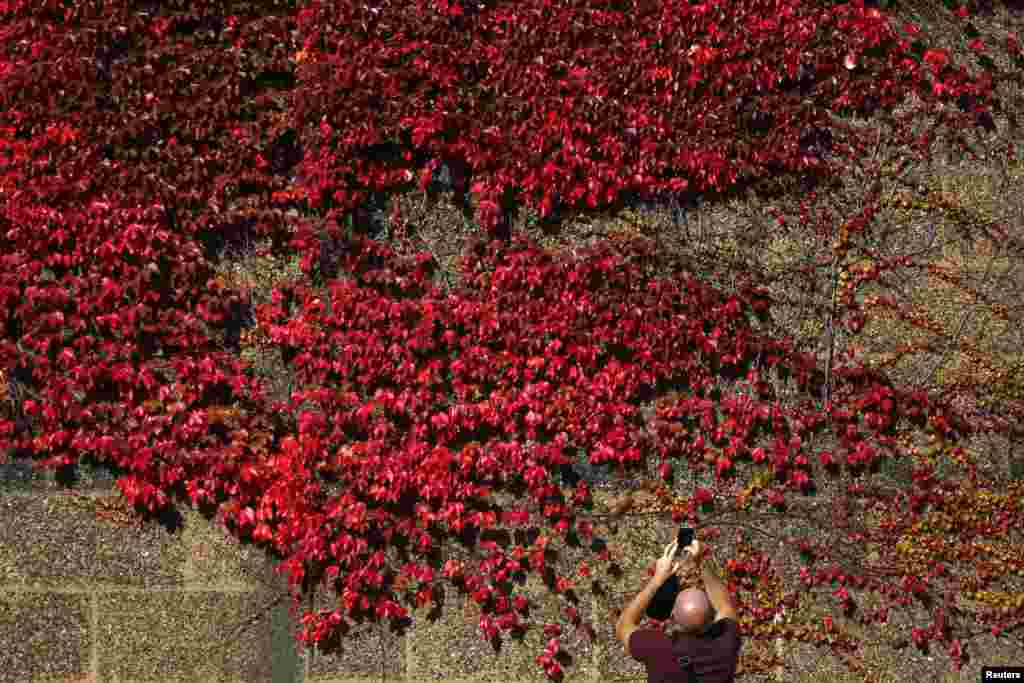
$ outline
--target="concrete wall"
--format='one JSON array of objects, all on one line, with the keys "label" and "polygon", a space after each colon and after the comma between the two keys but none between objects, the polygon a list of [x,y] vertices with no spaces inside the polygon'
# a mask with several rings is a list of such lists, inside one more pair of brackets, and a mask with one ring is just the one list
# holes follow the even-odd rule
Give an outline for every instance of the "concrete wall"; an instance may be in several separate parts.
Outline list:
[{"label": "concrete wall", "polygon": [[270,681],[283,683],[303,680],[308,658],[295,652],[285,577],[272,574],[273,561],[256,548],[244,546],[196,511],[184,507],[180,528],[172,532],[157,523],[134,527],[111,479],[78,482],[69,490],[57,485],[51,472],[23,481],[7,467],[0,496],[0,681]]},{"label": "concrete wall", "polygon": [[[182,505],[180,527],[172,532],[159,524],[132,526],[111,475],[81,467],[79,481],[59,485],[51,472],[27,477],[24,467],[0,466],[0,683],[49,682],[134,683],[151,682],[310,682],[547,680],[534,661],[547,640],[539,628],[529,630],[522,645],[506,637],[499,652],[480,638],[477,605],[450,589],[440,615],[423,608],[412,613],[415,624],[402,635],[370,623],[357,626],[344,640],[340,653],[296,652],[286,577],[273,574],[273,559],[257,548],[240,543],[213,521]],[[565,680],[644,679],[643,666],[625,656],[614,634],[615,604],[633,597],[610,594],[604,607],[586,590],[581,591],[580,615],[596,624],[595,638],[573,633],[563,642],[575,660]],[[602,579],[612,592],[637,590],[645,584],[647,551],[625,565],[620,580]],[[557,604],[532,611],[530,622],[562,621]],[[533,575],[521,589],[547,603],[548,589]],[[318,595],[310,600],[317,608],[328,608],[331,596]],[[628,528],[647,543],[655,531]],[[671,520],[656,534],[669,537]]]}]

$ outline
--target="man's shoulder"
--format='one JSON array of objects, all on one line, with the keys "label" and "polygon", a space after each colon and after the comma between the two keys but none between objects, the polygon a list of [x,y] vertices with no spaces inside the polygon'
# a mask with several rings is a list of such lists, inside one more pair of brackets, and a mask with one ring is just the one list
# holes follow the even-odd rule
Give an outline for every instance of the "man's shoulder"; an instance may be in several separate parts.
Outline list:
[{"label": "man's shoulder", "polygon": [[[731,617],[727,617],[714,621],[703,637],[707,639],[716,639],[723,636],[734,636],[738,638],[740,634],[738,621]],[[645,641],[654,640],[659,641],[663,640],[672,641],[674,637],[672,633],[649,627],[635,629],[631,635],[631,640],[638,639]]]},{"label": "man's shoulder", "polygon": [[653,647],[660,646],[665,643],[671,643],[672,640],[670,635],[661,630],[650,627],[645,627],[641,628],[637,628],[630,634],[629,639],[630,647],[632,652],[636,652],[647,647]]},{"label": "man's shoulder", "polygon": [[713,622],[713,628],[716,627],[720,629],[731,629],[737,631],[739,630],[739,625],[737,619],[730,617],[724,617]]},{"label": "man's shoulder", "polygon": [[738,621],[732,617],[727,617],[715,621],[709,631],[709,635],[714,638],[724,637],[722,636],[740,638],[740,633]]},{"label": "man's shoulder", "polygon": [[714,623],[708,635],[711,647],[722,656],[738,656],[739,651],[742,647],[742,640],[738,622],[729,616]]},{"label": "man's shoulder", "polygon": [[645,640],[650,639],[657,639],[668,638],[668,635],[662,631],[658,629],[650,627],[635,628],[630,635],[630,640],[641,639]]}]

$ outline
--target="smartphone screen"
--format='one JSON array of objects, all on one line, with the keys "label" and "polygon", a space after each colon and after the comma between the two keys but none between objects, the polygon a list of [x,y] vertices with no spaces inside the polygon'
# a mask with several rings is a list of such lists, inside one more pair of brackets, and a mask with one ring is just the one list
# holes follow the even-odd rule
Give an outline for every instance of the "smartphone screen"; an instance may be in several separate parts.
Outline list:
[{"label": "smartphone screen", "polygon": [[694,541],[694,529],[690,528],[680,528],[678,535],[677,551],[681,552]]}]

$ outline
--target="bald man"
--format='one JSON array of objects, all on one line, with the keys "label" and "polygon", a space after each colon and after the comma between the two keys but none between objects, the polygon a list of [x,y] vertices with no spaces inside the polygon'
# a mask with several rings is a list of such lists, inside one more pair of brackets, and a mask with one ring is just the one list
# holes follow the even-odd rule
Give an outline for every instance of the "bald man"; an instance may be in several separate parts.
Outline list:
[{"label": "bald man", "polygon": [[695,635],[700,633],[713,622],[715,615],[715,610],[706,592],[696,588],[691,588],[683,591],[678,595],[672,612],[672,618],[682,633]]},{"label": "bald man", "polygon": [[[624,612],[615,630],[628,654],[645,665],[648,675],[648,683],[733,683],[741,645],[737,615],[727,590],[709,562],[700,560],[701,543],[695,540],[686,550],[688,557],[687,563],[691,568],[699,564],[705,589],[692,588],[679,592],[671,613],[671,623],[675,628],[673,633],[637,627],[653,596],[668,577],[657,572],[655,578]],[[686,657],[690,662],[693,678],[685,670]]]}]

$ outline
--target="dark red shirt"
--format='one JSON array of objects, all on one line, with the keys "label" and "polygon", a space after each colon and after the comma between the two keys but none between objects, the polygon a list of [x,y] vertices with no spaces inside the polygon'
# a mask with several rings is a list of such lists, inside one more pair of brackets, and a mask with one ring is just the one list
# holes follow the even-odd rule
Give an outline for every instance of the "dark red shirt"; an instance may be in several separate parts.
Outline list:
[{"label": "dark red shirt", "polygon": [[733,683],[741,645],[741,639],[737,622],[728,618],[715,622],[705,635],[697,637],[678,636],[674,639],[664,633],[648,628],[635,630],[629,637],[629,651],[633,658],[645,664],[648,676],[648,683],[688,683],[687,674],[682,671],[678,658],[689,655],[698,683]]}]

